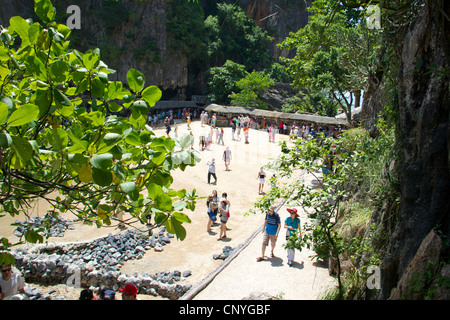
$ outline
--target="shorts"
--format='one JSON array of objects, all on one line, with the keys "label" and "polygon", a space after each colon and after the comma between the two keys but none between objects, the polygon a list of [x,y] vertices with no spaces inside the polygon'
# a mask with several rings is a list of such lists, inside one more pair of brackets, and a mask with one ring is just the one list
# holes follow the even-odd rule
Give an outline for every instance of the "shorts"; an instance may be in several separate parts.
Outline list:
[{"label": "shorts", "polygon": [[270,240],[272,244],[272,246],[275,246],[276,242],[276,235],[272,235],[265,232],[264,231],[263,238],[263,246],[268,246]]},{"label": "shorts", "polygon": [[259,178],[259,182],[260,184],[264,184],[265,183],[265,179],[263,178]]}]

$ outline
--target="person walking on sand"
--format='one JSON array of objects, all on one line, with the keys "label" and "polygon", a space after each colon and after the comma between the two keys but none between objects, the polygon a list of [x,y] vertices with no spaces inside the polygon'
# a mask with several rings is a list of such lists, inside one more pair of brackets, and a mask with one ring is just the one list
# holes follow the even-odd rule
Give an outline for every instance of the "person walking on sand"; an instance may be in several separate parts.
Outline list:
[{"label": "person walking on sand", "polygon": [[263,191],[265,180],[266,174],[263,170],[263,167],[261,167],[257,177],[259,184],[259,193],[260,195],[264,192]]},{"label": "person walking on sand", "polygon": [[223,161],[224,159],[226,169],[224,170],[229,171],[229,167],[231,159],[231,151],[228,146],[227,148],[226,146],[226,150],[224,150],[223,157]]},{"label": "person walking on sand", "polygon": [[216,214],[217,216],[219,198],[218,198],[216,190],[213,190],[212,195],[209,196],[207,202],[207,212],[208,216],[207,231],[208,233],[212,231],[211,228],[212,224],[217,220]]},{"label": "person walking on sand", "polygon": [[264,229],[263,238],[262,251],[262,255],[256,259],[257,261],[261,261],[265,259],[265,251],[270,239],[271,245],[271,257],[274,257],[274,250],[276,243],[281,224],[280,217],[275,211],[276,206],[272,205],[268,210],[268,212],[265,217],[265,220],[263,228]]},{"label": "person walking on sand", "polygon": [[245,124],[243,129],[244,133],[245,140],[245,144],[249,144],[249,126],[248,128],[247,124]]},{"label": "person walking on sand", "polygon": [[214,183],[215,184],[217,183],[217,179],[215,171],[215,160],[213,157],[212,161],[208,162],[209,169],[208,170],[208,184],[210,184],[210,180],[211,176],[213,176],[215,180]]},{"label": "person walking on sand", "polygon": [[190,126],[191,122],[190,116],[188,115],[186,119],[187,125],[188,130],[191,130]]},{"label": "person walking on sand", "polygon": [[224,139],[223,141],[224,132],[223,128],[220,128],[219,131],[219,137],[217,143],[217,144],[222,143],[220,144],[224,145]]},{"label": "person walking on sand", "polygon": [[221,222],[219,238],[216,240],[220,240],[224,238],[227,238],[226,231],[226,224],[229,218],[229,209],[228,200],[224,198],[222,198],[220,204],[218,208],[218,212],[220,216],[220,222]]},{"label": "person walking on sand", "polygon": [[[298,230],[300,230],[300,221],[299,216],[297,212],[297,209],[293,208],[288,208],[287,211],[289,212],[290,216],[285,219],[285,224],[284,226],[287,230],[286,235],[286,239],[288,238]],[[288,265],[292,266],[295,256],[295,250],[291,248],[287,249],[287,253]]]}]

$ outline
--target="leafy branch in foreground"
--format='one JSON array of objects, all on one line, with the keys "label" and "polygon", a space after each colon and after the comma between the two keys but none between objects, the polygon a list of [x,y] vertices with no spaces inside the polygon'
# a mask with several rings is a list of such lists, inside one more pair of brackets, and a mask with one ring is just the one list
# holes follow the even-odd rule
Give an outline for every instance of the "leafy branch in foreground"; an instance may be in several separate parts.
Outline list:
[{"label": "leafy branch in foreground", "polygon": [[[35,0],[35,11],[43,24],[16,16],[11,18],[9,28],[1,27],[0,48],[0,212],[15,216],[21,213],[28,215],[33,201],[46,201],[51,208],[47,214],[56,216],[62,213],[73,213],[86,224],[94,224],[98,227],[110,225],[116,212],[128,213],[135,221],[146,223],[152,215],[155,222],[154,227],[163,225],[180,239],[185,239],[186,232],[182,224],[191,222],[183,210],[194,210],[197,196],[196,191],[176,190],[171,188],[173,170],[195,165],[200,159],[199,152],[190,149],[193,137],[186,135],[176,140],[164,137],[157,137],[146,123],[147,114],[163,94],[157,86],[145,86],[145,76],[137,70],[131,68],[126,75],[127,86],[119,81],[109,81],[108,75],[115,72],[100,59],[100,49],[95,49],[82,53],[69,48],[69,36],[71,31],[67,26],[54,22],[56,12],[49,0]],[[26,242],[43,242],[42,227],[32,227],[23,234]],[[9,250],[12,245],[6,238],[2,238],[0,250]],[[10,257],[5,251],[0,257],[0,262],[9,261]],[[123,111],[132,115],[128,117],[118,116]]]},{"label": "leafy branch in foreground", "polygon": [[[308,217],[302,223],[302,233],[291,235],[286,244],[286,248],[294,248],[300,250],[305,247],[313,250],[314,254],[312,258],[326,261],[331,257],[336,261],[338,286],[340,297],[343,297],[343,282],[341,266],[342,255],[359,256],[354,259],[360,259],[362,254],[370,255],[376,248],[369,248],[373,244],[371,238],[361,239],[349,239],[344,237],[339,229],[342,220],[346,219],[341,210],[344,204],[348,206],[358,192],[365,193],[364,200],[374,207],[378,206],[388,194],[391,187],[387,184],[396,182],[390,180],[389,173],[384,170],[395,152],[393,145],[393,130],[388,128],[381,120],[378,125],[380,136],[376,139],[371,138],[367,132],[360,128],[345,131],[337,139],[320,135],[307,139],[297,138],[291,143],[286,142],[281,143],[282,154],[267,167],[277,173],[271,179],[272,187],[268,193],[257,200],[250,212],[263,211],[278,199],[285,199],[289,205],[301,207]],[[318,175],[320,171],[327,173]]]}]

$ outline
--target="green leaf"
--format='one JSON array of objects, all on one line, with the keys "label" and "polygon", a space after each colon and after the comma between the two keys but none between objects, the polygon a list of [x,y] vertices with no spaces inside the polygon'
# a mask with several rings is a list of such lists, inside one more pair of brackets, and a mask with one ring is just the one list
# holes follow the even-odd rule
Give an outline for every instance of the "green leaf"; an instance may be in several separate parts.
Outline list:
[{"label": "green leaf", "polygon": [[101,186],[106,187],[110,185],[111,185],[113,179],[111,171],[103,170],[93,167],[92,170],[92,175],[94,182]]},{"label": "green leaf", "polygon": [[179,240],[183,241],[185,239],[186,235],[186,230],[179,221],[179,220],[174,217],[171,218],[171,219],[173,230],[173,231]]},{"label": "green leaf", "polygon": [[142,73],[135,69],[131,69],[127,72],[127,76],[126,76],[128,84],[131,90],[136,93],[140,92],[144,87],[145,83],[145,78],[143,74]]},{"label": "green leaf", "polygon": [[50,75],[53,81],[57,83],[61,83],[66,81],[69,74],[69,66],[67,62],[63,61],[56,61],[50,65]]},{"label": "green leaf", "polygon": [[90,162],[93,166],[95,168],[103,170],[107,170],[107,169],[111,168],[113,161],[113,155],[109,153],[105,153],[101,154],[97,154],[95,155],[91,158]]},{"label": "green leaf", "polygon": [[139,129],[143,129],[145,126],[147,121],[147,117],[145,113],[145,115],[140,114],[137,112],[132,112],[132,114],[129,118],[130,123],[134,128]]},{"label": "green leaf", "polygon": [[49,132],[48,131],[47,138],[49,142],[53,147],[55,149],[59,151],[64,149],[67,147],[68,143],[68,135],[66,131],[60,128],[56,129],[54,129]]},{"label": "green leaf", "polygon": [[166,154],[162,152],[155,152],[151,158],[151,160],[156,166],[160,165],[164,162],[166,158]]},{"label": "green leaf", "polygon": [[111,146],[116,144],[122,140],[122,135],[121,135],[117,133],[108,133],[104,136],[103,140],[107,146]]},{"label": "green leaf", "polygon": [[5,103],[1,102],[0,103],[0,125],[4,124],[6,121],[9,113],[9,109],[7,105]]},{"label": "green leaf", "polygon": [[159,209],[163,211],[170,212],[172,209],[172,201],[171,197],[166,194],[162,193],[158,195],[155,200],[155,206]]},{"label": "green leaf", "polygon": [[100,56],[98,50],[91,50],[84,54],[82,58],[84,66],[89,70],[92,70],[99,66],[100,60]]},{"label": "green leaf", "polygon": [[179,144],[182,149],[184,149],[188,148],[192,145],[193,141],[194,138],[190,135],[188,134],[184,134],[179,140]]},{"label": "green leaf", "polygon": [[92,166],[88,163],[81,165],[79,172],[79,178],[81,182],[87,183],[91,183],[93,180],[92,170]]},{"label": "green leaf", "polygon": [[11,146],[12,142],[12,139],[10,135],[6,132],[1,132],[0,135],[0,147],[5,149]]},{"label": "green leaf", "polygon": [[0,65],[0,80],[4,81],[3,80],[10,74],[10,69],[8,68],[6,68]]},{"label": "green leaf", "polygon": [[135,182],[126,182],[121,184],[120,183],[120,187],[122,191],[128,194],[134,192],[136,190],[136,186]]},{"label": "green leaf", "polygon": [[24,47],[30,44],[29,32],[30,26],[26,20],[21,17],[17,16],[10,18],[10,31],[15,31],[20,37],[22,41],[22,47]]},{"label": "green leaf", "polygon": [[158,87],[154,86],[148,86],[142,93],[142,99],[145,100],[152,108],[156,103],[156,102],[160,100],[162,96],[162,92],[161,91]]},{"label": "green leaf", "polygon": [[57,89],[53,89],[54,99],[56,103],[58,113],[65,117],[68,117],[72,115],[74,111],[74,107],[72,104],[71,100],[64,94]]},{"label": "green leaf", "polygon": [[88,146],[88,141],[82,140],[77,138],[71,130],[67,130],[67,133],[71,140],[73,144],[69,150],[70,153],[81,153],[87,150]]},{"label": "green leaf", "polygon": [[101,98],[103,98],[105,89],[105,85],[104,84],[100,79],[96,78],[95,78],[91,80],[91,93],[95,96]]},{"label": "green leaf", "polygon": [[185,214],[180,212],[175,212],[174,214],[173,212],[173,217],[180,222],[192,223],[191,222],[191,221],[189,217]]},{"label": "green leaf", "polygon": [[147,115],[150,110],[150,106],[143,100],[138,100],[134,102],[133,101],[132,107],[131,107],[133,111],[137,111],[140,115],[143,115],[147,116]]},{"label": "green leaf", "polygon": [[56,10],[53,6],[51,0],[35,0],[34,3],[34,9],[37,16],[45,23],[52,22],[56,14]]},{"label": "green leaf", "polygon": [[97,126],[102,126],[105,122],[105,115],[100,111],[94,111],[84,116],[92,125]]},{"label": "green leaf", "polygon": [[9,60],[10,60],[10,56],[7,49],[4,47],[0,47],[0,61],[5,62]]},{"label": "green leaf", "polygon": [[24,235],[26,241],[31,243],[35,243],[40,242],[38,243],[43,243],[43,236],[36,232],[37,231],[31,230],[27,230]]},{"label": "green leaf", "polygon": [[123,86],[122,82],[118,81],[113,81],[108,83],[107,92],[106,96],[107,100],[122,99],[124,95],[123,91]]},{"label": "green leaf", "polygon": [[156,200],[159,194],[162,194],[163,190],[161,186],[154,183],[150,183],[147,187],[148,195],[151,199]]},{"label": "green leaf", "polygon": [[10,118],[8,120],[7,125],[13,127],[17,126],[21,126],[30,122],[30,121],[37,120],[39,113],[39,107],[33,104],[26,104],[22,106],[21,106],[11,114]]},{"label": "green leaf", "polygon": [[22,137],[14,136],[13,135],[12,140],[13,142],[11,146],[14,152],[14,154],[11,161],[11,167],[15,169],[18,169],[23,168],[26,163],[30,160],[31,160],[33,154],[33,150],[31,145],[28,140]]},{"label": "green leaf", "polygon": [[118,112],[122,110],[123,108],[124,107],[115,102],[109,102],[108,105],[109,110],[112,112]]},{"label": "green leaf", "polygon": [[136,146],[140,146],[141,144],[140,136],[134,131],[130,131],[125,137],[125,142],[131,145]]},{"label": "green leaf", "polygon": [[8,252],[4,252],[0,253],[0,265],[15,265],[15,259],[13,255],[12,255]]}]

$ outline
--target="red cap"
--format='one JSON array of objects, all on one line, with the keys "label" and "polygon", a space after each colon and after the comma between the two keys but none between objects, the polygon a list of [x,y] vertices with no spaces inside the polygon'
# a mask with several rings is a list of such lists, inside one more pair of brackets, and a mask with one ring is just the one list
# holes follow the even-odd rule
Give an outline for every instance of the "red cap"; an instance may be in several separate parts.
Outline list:
[{"label": "red cap", "polygon": [[298,212],[297,214],[297,209],[295,208],[290,209],[292,208],[288,208],[287,211],[292,214],[295,214],[297,218],[298,216],[299,218]]},{"label": "red cap", "polygon": [[119,289],[119,291],[130,294],[136,296],[137,294],[137,289],[134,285],[130,284],[126,284],[124,288],[123,289]]}]

